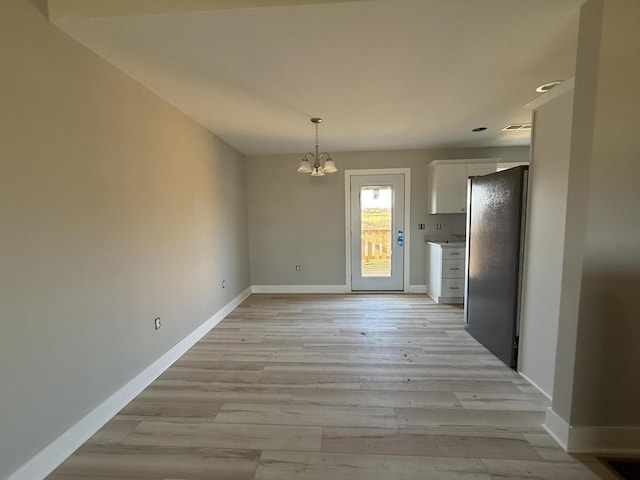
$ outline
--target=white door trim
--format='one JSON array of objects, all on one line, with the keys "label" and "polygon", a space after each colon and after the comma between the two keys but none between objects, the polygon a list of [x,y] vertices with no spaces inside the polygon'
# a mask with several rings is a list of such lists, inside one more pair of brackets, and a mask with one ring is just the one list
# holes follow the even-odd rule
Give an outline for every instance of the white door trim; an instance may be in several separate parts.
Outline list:
[{"label": "white door trim", "polygon": [[405,191],[404,234],[404,285],[403,290],[406,294],[410,292],[410,253],[411,241],[410,220],[411,168],[387,168],[383,169],[345,170],[345,233],[346,281],[347,292],[352,292],[351,271],[351,203],[350,196],[351,176],[374,175],[386,175],[401,174],[405,176]]}]

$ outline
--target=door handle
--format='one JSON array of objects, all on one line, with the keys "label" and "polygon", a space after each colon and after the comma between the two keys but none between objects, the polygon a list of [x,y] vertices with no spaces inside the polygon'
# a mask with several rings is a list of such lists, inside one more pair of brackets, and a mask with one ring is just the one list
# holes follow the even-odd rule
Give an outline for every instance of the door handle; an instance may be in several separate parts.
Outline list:
[{"label": "door handle", "polygon": [[399,246],[403,246],[404,240],[403,231],[399,230],[397,236],[397,245]]}]

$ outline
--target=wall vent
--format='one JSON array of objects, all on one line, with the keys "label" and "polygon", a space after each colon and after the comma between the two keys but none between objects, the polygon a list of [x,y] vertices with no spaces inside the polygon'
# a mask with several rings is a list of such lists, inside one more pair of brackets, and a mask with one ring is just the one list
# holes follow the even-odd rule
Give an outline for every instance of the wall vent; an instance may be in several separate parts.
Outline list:
[{"label": "wall vent", "polygon": [[531,130],[532,128],[532,124],[530,123],[522,123],[518,124],[511,124],[506,126],[501,130],[504,131],[514,131]]}]

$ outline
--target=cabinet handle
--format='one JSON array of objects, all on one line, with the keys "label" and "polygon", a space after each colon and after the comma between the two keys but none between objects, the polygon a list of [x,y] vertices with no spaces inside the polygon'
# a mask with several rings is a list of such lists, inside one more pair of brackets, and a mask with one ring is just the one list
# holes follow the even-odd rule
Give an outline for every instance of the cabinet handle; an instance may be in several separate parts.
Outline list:
[{"label": "cabinet handle", "polygon": [[450,254],[451,256],[455,256],[458,255],[459,257],[460,253],[458,252],[451,252]]},{"label": "cabinet handle", "polygon": [[459,287],[449,287],[450,290],[459,290]]},{"label": "cabinet handle", "polygon": [[454,268],[450,268],[451,271],[456,271],[460,270],[460,268],[456,268],[458,267]]}]

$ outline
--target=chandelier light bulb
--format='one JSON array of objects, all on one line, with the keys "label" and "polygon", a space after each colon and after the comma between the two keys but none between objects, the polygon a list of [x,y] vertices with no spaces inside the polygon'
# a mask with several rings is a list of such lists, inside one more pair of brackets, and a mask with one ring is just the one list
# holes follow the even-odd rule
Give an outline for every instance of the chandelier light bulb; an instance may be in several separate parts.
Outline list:
[{"label": "chandelier light bulb", "polygon": [[324,165],[324,169],[325,173],[334,173],[338,171],[338,170],[334,162],[330,157],[325,163]]},{"label": "chandelier light bulb", "polygon": [[311,165],[307,158],[305,157],[300,163],[299,168],[298,166],[297,172],[302,173],[311,173],[313,170]]}]

